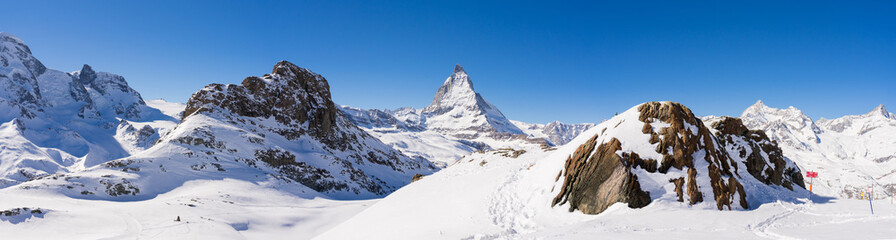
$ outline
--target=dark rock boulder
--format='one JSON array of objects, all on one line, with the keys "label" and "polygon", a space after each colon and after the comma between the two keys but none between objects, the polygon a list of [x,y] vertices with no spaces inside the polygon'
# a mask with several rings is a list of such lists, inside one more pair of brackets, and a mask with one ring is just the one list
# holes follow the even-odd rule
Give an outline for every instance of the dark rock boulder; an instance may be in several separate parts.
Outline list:
[{"label": "dark rock boulder", "polygon": [[[569,211],[579,210],[587,214],[596,214],[604,211],[611,205],[618,202],[627,203],[629,207],[636,208],[643,207],[650,203],[650,194],[641,190],[637,177],[631,171],[631,165],[627,164],[614,152],[621,150],[619,141],[614,138],[608,142],[595,147],[597,135],[576,150],[576,153],[567,160],[564,171],[560,174],[565,174],[564,183],[560,192],[553,200],[553,205],[569,203]],[[593,150],[594,154],[589,155]]]}]

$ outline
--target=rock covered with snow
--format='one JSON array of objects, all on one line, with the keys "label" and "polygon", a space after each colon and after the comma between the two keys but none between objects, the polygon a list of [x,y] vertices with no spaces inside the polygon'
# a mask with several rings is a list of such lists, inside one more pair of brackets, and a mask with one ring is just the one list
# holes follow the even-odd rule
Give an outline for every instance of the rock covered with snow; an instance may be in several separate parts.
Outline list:
[{"label": "rock covered with snow", "polygon": [[802,186],[799,167],[779,155],[781,151],[760,132],[751,132],[734,120],[725,120],[714,125],[717,129],[711,130],[685,106],[671,102],[649,102],[631,109],[597,126],[582,136],[591,136],[567,157],[563,168],[556,177],[556,195],[552,205],[567,205],[570,211],[578,210],[588,214],[601,213],[614,203],[622,202],[633,208],[640,208],[657,199],[672,199],[694,205],[703,202],[711,203],[718,209],[750,209],[750,195],[764,195],[772,191],[793,191],[795,185]]}]

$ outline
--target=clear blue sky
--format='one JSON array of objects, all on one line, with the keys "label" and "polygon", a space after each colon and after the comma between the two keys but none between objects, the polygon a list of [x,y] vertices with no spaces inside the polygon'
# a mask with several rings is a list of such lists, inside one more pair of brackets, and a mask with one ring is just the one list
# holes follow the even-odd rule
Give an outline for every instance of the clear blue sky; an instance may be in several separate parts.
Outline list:
[{"label": "clear blue sky", "polygon": [[327,77],[336,103],[366,108],[424,107],[456,64],[464,65],[478,91],[512,119],[534,122],[596,122],[644,101],[667,100],[682,102],[700,115],[737,115],[759,98],[772,107],[796,106],[815,119],[868,112],[880,103],[896,108],[896,1],[759,1],[754,5],[717,1],[679,3],[642,1],[632,4],[581,2],[558,2],[398,1],[229,2],[221,1],[5,1],[0,19],[0,31],[9,32],[25,40],[36,56],[49,67],[66,71],[78,70],[86,62],[98,70],[122,74],[146,99],[163,98],[184,103],[193,92],[210,83],[240,83],[244,77],[267,74],[278,60],[288,60]]}]

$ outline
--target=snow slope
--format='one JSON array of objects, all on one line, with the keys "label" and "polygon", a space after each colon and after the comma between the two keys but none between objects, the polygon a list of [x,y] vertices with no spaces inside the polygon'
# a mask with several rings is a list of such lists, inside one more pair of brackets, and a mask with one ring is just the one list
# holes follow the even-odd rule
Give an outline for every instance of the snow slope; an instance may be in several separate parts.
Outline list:
[{"label": "snow slope", "polygon": [[877,193],[885,192],[891,195],[896,192],[896,142],[896,118],[881,105],[866,114],[846,116],[832,120],[822,119],[814,121],[796,108],[776,109],[767,106],[760,101],[745,110],[741,117],[748,127],[763,130],[782,147],[785,155],[801,166],[804,170],[819,172],[819,177],[814,182],[814,192],[824,195],[851,198],[857,198],[869,185],[873,185]]},{"label": "snow slope", "polygon": [[0,214],[0,230],[6,239],[203,239],[308,239],[328,229],[370,205],[377,200],[363,200],[345,201],[331,200],[306,188],[307,192],[299,195],[272,188],[260,187],[254,183],[232,179],[191,181],[173,190],[144,201],[101,201],[70,198],[54,192],[26,190],[10,188],[0,190],[3,197],[0,201],[0,211],[18,208],[40,209],[46,213],[36,216],[12,216],[5,218]]}]

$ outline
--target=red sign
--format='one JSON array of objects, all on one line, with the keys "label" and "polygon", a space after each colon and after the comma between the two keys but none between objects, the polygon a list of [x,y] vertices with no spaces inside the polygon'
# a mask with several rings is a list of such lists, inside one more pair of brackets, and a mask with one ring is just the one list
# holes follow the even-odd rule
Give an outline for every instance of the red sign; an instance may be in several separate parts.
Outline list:
[{"label": "red sign", "polygon": [[817,178],[818,174],[817,172],[807,171],[806,173],[806,177],[813,178]]}]

